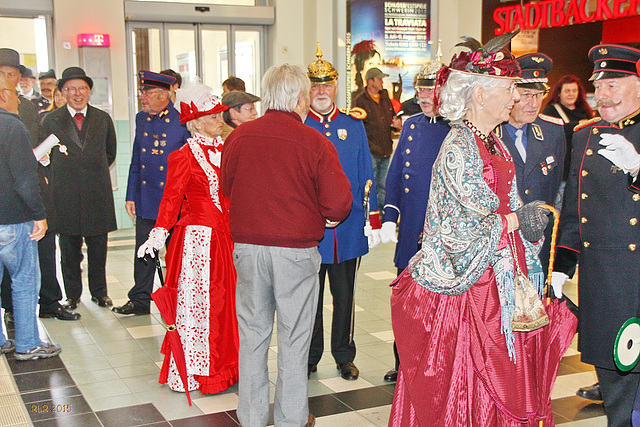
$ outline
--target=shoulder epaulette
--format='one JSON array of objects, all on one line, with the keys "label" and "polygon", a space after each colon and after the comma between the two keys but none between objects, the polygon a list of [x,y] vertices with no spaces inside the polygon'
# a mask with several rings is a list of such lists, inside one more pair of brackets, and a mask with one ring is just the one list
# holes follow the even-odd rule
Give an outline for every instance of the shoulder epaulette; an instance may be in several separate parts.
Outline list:
[{"label": "shoulder epaulette", "polygon": [[564,124],[563,120],[559,118],[543,114],[539,114],[539,117],[543,120],[547,122],[548,122],[563,126]]},{"label": "shoulder epaulette", "polygon": [[583,128],[600,121],[602,120],[601,117],[596,116],[596,117],[593,118],[586,121],[575,126],[573,130],[575,132]]},{"label": "shoulder epaulette", "polygon": [[345,108],[341,108],[340,111],[344,114],[346,114],[351,117],[358,120],[364,120],[367,116],[367,112],[363,109],[359,107],[351,107],[348,112]]}]

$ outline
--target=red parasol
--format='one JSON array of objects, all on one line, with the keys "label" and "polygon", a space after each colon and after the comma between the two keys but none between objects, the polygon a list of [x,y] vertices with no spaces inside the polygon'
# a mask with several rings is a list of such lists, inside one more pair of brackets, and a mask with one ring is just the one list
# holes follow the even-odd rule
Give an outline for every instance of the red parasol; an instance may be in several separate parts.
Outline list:
[{"label": "red parasol", "polygon": [[549,417],[539,422],[539,426],[553,425],[551,406],[551,394],[557,375],[559,365],[576,332],[578,319],[569,309],[565,299],[550,299],[551,278],[553,269],[557,232],[559,220],[559,214],[552,206],[544,204],[539,206],[551,211],[554,216],[554,223],[553,227],[547,284],[547,298],[545,298],[545,309],[551,321],[549,325],[531,333],[529,337],[537,343],[538,353],[533,355],[535,368],[539,379],[537,386],[538,408],[542,411],[548,413]]},{"label": "red parasol", "polygon": [[[162,287],[150,295],[156,304],[163,318],[167,325],[167,332],[161,348],[161,353],[165,354],[164,364],[168,365],[171,359],[170,355],[173,354],[173,358],[175,362],[190,406],[192,405],[188,387],[187,371],[184,353],[179,333],[176,327],[177,288],[165,286],[160,263],[157,251],[156,251],[155,261]],[[166,378],[160,378],[160,383],[166,383]],[[163,372],[168,372],[168,370],[163,365]]]}]

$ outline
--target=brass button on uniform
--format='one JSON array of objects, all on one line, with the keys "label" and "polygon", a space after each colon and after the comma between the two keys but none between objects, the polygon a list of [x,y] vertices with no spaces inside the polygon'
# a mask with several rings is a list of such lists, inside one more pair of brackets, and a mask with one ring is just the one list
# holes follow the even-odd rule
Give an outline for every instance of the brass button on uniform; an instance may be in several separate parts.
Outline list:
[{"label": "brass button on uniform", "polygon": [[409,193],[410,189],[409,191],[409,188],[406,188],[404,189],[405,193]]},{"label": "brass button on uniform", "polygon": [[633,201],[639,201],[640,199],[640,194],[634,194],[632,197]]},{"label": "brass button on uniform", "polygon": [[142,150],[141,150],[143,153],[146,152],[146,148],[142,148]]},{"label": "brass button on uniform", "polygon": [[629,221],[630,225],[634,226],[637,225],[638,221],[637,218],[631,218]]},{"label": "brass button on uniform", "polygon": [[147,167],[145,165],[141,165],[141,168],[144,169]]},{"label": "brass button on uniform", "polygon": [[410,167],[410,163],[408,160],[405,164],[405,167]]},{"label": "brass button on uniform", "polygon": [[405,174],[404,176],[405,180],[408,180],[410,176],[408,175],[410,174]]},{"label": "brass button on uniform", "polygon": [[170,123],[170,119],[168,118],[166,118],[165,121],[166,123]]},{"label": "brass button on uniform", "polygon": [[588,175],[588,172],[586,170],[582,170],[581,172],[581,176],[584,177]]},{"label": "brass button on uniform", "polygon": [[630,251],[635,251],[636,249],[636,244],[631,244],[628,246]]},{"label": "brass button on uniform", "polygon": [[593,155],[593,150],[591,149],[587,149],[586,151],[586,155],[589,156]]},{"label": "brass button on uniform", "polygon": [[164,154],[164,151],[162,150],[159,151],[160,154]]},{"label": "brass button on uniform", "polygon": [[413,139],[412,135],[411,137],[410,135],[408,138],[408,141],[412,141]]},{"label": "brass button on uniform", "polygon": [[583,223],[583,224],[588,222],[587,218],[583,217],[581,219],[581,223]]},{"label": "brass button on uniform", "polygon": [[586,249],[587,248],[590,246],[590,242],[586,241],[584,243],[583,241],[583,245]]},{"label": "brass button on uniform", "polygon": [[330,125],[327,123],[323,126],[326,128],[329,128]]},{"label": "brass button on uniform", "polygon": [[144,131],[143,136],[148,136],[148,134],[149,133],[145,132]]},{"label": "brass button on uniform", "polygon": [[581,199],[584,200],[588,199],[589,195],[588,197],[588,194],[584,193],[581,193]]},{"label": "brass button on uniform", "polygon": [[415,124],[411,124],[410,129],[414,129],[415,128]]},{"label": "brass button on uniform", "polygon": [[593,128],[592,131],[592,132],[594,135],[599,133],[599,130],[597,128]]},{"label": "brass button on uniform", "polygon": [[166,136],[166,133],[162,133],[162,137],[165,138],[166,138],[167,134]]},{"label": "brass button on uniform", "polygon": [[161,171],[165,170],[164,169],[164,166],[160,166],[159,169]]},{"label": "brass button on uniform", "polygon": [[405,152],[407,153],[405,154],[410,154],[411,152],[411,150],[407,148]]},{"label": "brass button on uniform", "polygon": [[146,181],[144,179],[142,182],[143,185],[146,185]]},{"label": "brass button on uniform", "polygon": [[528,189],[527,189],[523,192],[527,195],[531,194],[530,193],[530,190]]},{"label": "brass button on uniform", "polygon": [[151,117],[147,117],[147,121],[151,121],[153,119]]},{"label": "brass button on uniform", "polygon": [[164,182],[160,182],[159,185],[160,187],[164,186]]},{"label": "brass button on uniform", "polygon": [[326,132],[326,136],[329,137],[331,136],[331,132]]}]

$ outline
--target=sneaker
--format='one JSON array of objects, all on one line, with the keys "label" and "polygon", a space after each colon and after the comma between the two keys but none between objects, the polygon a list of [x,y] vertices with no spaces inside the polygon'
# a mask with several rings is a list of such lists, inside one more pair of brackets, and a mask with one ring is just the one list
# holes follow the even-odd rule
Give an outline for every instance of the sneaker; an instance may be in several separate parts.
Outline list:
[{"label": "sneaker", "polygon": [[50,358],[58,355],[62,350],[60,344],[45,343],[25,353],[15,352],[15,360],[34,360],[44,358]]},{"label": "sneaker", "polygon": [[15,350],[15,344],[14,340],[9,339],[1,346],[0,347],[0,354],[4,354],[9,353]]}]

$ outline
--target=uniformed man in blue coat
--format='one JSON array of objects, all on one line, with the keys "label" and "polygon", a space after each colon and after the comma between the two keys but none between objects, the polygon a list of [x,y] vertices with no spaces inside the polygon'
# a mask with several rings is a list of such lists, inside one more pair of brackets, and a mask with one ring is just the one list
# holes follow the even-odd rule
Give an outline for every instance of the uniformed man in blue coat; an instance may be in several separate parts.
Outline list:
[{"label": "uniformed man in blue coat", "polygon": [[558,248],[552,281],[555,290],[560,289],[567,278],[573,275],[577,262],[580,268],[578,292],[579,302],[578,349],[581,353],[581,361],[595,366],[605,410],[609,426],[631,426],[631,413],[640,380],[640,364],[625,374],[616,368],[613,355],[614,342],[621,327],[629,318],[638,316],[640,305],[640,187],[638,176],[640,166],[640,78],[636,64],[640,61],[640,50],[625,46],[605,44],[592,47],[588,58],[595,63],[591,80],[595,88],[595,98],[600,116],[576,127],[574,131],[572,156],[560,224]]},{"label": "uniformed man in blue coat", "polygon": [[139,246],[147,240],[149,233],[154,226],[166,181],[167,160],[170,153],[181,147],[190,135],[185,126],[180,123],[179,115],[169,97],[170,86],[175,82],[175,77],[148,71],[139,71],[139,98],[143,109],[136,116],[136,130],[129,173],[125,206],[128,214],[135,220],[136,232],[136,247],[134,253],[134,274],[135,286],[128,292],[129,302],[119,307],[114,307],[113,311],[120,314],[149,314],[151,298],[155,271],[155,265],[135,256]]},{"label": "uniformed man in blue coat", "polygon": [[[495,132],[508,148],[516,168],[516,177],[519,194],[524,204],[539,201],[554,206],[563,174],[563,161],[566,150],[566,140],[563,129],[563,120],[553,117],[539,114],[544,96],[549,91],[547,75],[553,66],[551,58],[541,53],[530,53],[517,58],[521,68],[522,81],[516,82],[517,89],[520,95],[520,100],[514,104],[509,121],[498,126]],[[548,269],[550,250],[550,244],[553,221],[550,221],[545,230],[545,240],[539,256],[545,273]]]},{"label": "uniformed man in blue coat", "polygon": [[[353,205],[349,216],[334,228],[327,228],[324,237],[319,246],[322,262],[320,270],[320,295],[309,355],[309,374],[315,372],[323,352],[323,299],[325,276],[329,276],[330,289],[333,297],[333,312],[331,342],[331,351],[342,379],[355,381],[360,373],[354,363],[356,348],[353,338],[354,318],[354,288],[359,258],[368,253],[368,249],[379,243],[380,221],[372,167],[366,133],[362,120],[366,114],[363,109],[355,108],[346,113],[338,110],[334,103],[338,88],[337,71],[330,63],[322,59],[322,53],[318,43],[317,59],[308,66],[308,75],[311,81],[310,101],[311,105],[305,124],[316,129],[328,138],[336,148],[341,165],[350,182],[353,199]],[[368,197],[370,208],[368,214],[369,222],[365,221],[365,211],[363,203],[367,181],[372,181]]]},{"label": "uniformed man in blue coat", "polygon": [[[384,244],[390,241],[396,242],[394,262],[399,275],[406,267],[410,259],[417,252],[419,245],[419,237],[423,230],[430,186],[432,166],[438,155],[442,142],[450,130],[448,124],[438,116],[434,101],[436,77],[442,63],[429,60],[421,69],[417,76],[416,89],[421,112],[408,118],[403,126],[398,145],[392,159],[386,179],[387,194],[384,209],[384,221],[381,231],[381,239]],[[384,375],[385,381],[396,381],[399,364],[397,352],[394,343],[394,351],[396,358],[396,367]],[[396,228],[399,220],[399,226],[396,239]]]}]

